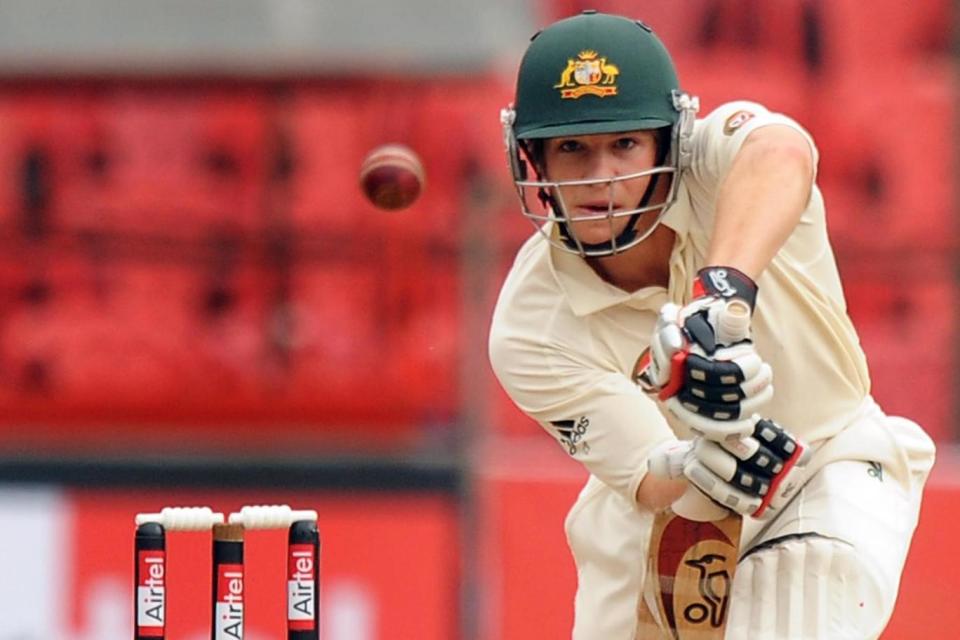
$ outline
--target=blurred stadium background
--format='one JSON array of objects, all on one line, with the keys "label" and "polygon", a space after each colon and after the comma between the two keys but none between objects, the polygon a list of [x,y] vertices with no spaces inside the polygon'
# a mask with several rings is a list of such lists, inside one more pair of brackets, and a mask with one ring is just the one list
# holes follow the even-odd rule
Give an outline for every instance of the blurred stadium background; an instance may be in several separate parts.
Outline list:
[{"label": "blurred stadium background", "polygon": [[[944,638],[960,625],[960,562],[947,544],[960,536],[955,518],[960,473],[952,447],[957,437],[957,257],[955,2],[948,0],[488,0],[202,0],[0,0],[0,639],[121,640],[132,636],[132,514],[167,504],[209,504],[225,512],[247,502],[285,502],[319,509],[323,546],[323,621],[326,640],[512,640],[568,637],[575,577],[563,538],[562,521],[583,480],[583,471],[507,402],[486,366],[486,331],[495,293],[516,249],[532,230],[516,209],[501,147],[497,110],[509,101],[515,67],[531,33],[554,19],[592,7],[642,18],[660,34],[676,58],[684,88],[700,95],[706,111],[727,99],[750,98],[795,117],[812,131],[821,148],[820,181],[849,302],[871,363],[876,396],[888,411],[914,417],[936,438],[941,450],[888,639]],[[409,212],[383,214],[366,205],[355,183],[361,158],[372,146],[402,142],[421,153],[428,175],[427,192]],[[209,539],[171,535],[169,629],[174,640],[207,637]],[[281,538],[254,533],[248,549],[249,639],[281,638]]]}]

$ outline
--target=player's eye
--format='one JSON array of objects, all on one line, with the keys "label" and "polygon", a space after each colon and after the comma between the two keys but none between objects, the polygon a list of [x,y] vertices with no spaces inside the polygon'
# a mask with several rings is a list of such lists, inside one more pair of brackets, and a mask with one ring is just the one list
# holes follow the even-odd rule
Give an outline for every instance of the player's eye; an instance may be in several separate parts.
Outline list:
[{"label": "player's eye", "polygon": [[638,146],[639,142],[638,138],[632,137],[623,137],[616,139],[614,145],[617,149],[622,150],[628,150]]},{"label": "player's eye", "polygon": [[564,140],[559,143],[557,147],[558,150],[563,153],[571,153],[576,152],[582,149],[583,145],[579,141],[570,139],[572,140]]}]

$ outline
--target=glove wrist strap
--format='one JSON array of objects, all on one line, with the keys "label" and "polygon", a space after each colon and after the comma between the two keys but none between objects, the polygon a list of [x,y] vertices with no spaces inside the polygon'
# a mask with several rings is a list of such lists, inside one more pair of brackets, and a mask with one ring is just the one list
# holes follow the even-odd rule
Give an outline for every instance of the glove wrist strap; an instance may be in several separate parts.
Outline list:
[{"label": "glove wrist strap", "polygon": [[698,271],[693,293],[695,298],[708,295],[726,299],[739,298],[747,302],[752,310],[755,306],[758,288],[756,284],[750,277],[733,267],[721,266],[709,266]]}]

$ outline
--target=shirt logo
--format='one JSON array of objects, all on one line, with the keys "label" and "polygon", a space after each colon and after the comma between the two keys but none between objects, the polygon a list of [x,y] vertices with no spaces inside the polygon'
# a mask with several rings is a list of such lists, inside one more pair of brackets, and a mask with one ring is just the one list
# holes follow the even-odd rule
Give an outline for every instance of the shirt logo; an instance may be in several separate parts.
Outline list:
[{"label": "shirt logo", "polygon": [[744,110],[739,110],[727,118],[724,125],[723,131],[725,135],[730,136],[743,125],[755,116],[752,112]]},{"label": "shirt logo", "polygon": [[551,421],[551,423],[556,429],[559,435],[561,444],[567,449],[568,453],[572,456],[577,454],[578,450],[585,454],[590,453],[590,448],[585,438],[590,422],[587,417],[581,416],[578,421],[570,420]]},{"label": "shirt logo", "polygon": [[580,51],[576,59],[568,58],[566,66],[561,73],[560,80],[553,88],[560,90],[561,99],[577,99],[585,95],[593,95],[598,97],[617,96],[616,79],[620,72],[616,65],[608,62],[606,57],[593,50]]}]

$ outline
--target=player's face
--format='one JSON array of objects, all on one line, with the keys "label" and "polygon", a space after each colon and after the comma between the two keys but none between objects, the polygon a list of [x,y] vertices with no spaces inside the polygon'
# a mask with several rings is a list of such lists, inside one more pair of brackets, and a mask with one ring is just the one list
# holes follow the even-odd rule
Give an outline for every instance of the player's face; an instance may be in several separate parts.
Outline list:
[{"label": "player's face", "polygon": [[[590,244],[606,242],[620,234],[632,216],[605,218],[612,208],[612,212],[632,210],[638,207],[652,177],[646,176],[625,180],[606,182],[612,178],[633,174],[652,168],[656,160],[656,140],[653,131],[635,131],[625,133],[601,134],[555,138],[547,140],[544,149],[544,162],[547,178],[551,181],[586,180],[605,180],[594,184],[559,187],[555,198],[563,203],[571,232],[582,242]],[[655,216],[643,216],[637,226],[639,231],[643,232],[645,220]],[[597,219],[583,220],[588,217]]]}]

